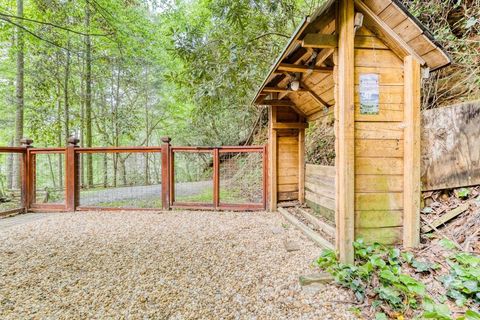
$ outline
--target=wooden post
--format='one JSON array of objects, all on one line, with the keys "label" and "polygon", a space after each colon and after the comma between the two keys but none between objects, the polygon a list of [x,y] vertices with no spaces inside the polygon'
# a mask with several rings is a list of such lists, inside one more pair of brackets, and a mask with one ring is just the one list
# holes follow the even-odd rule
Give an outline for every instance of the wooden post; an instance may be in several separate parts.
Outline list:
[{"label": "wooden post", "polygon": [[219,169],[220,165],[219,158],[219,149],[214,147],[213,152],[213,202],[214,208],[218,208],[219,207],[220,197],[220,173]]},{"label": "wooden post", "polygon": [[421,70],[419,62],[411,56],[407,56],[404,60],[404,119],[405,123],[404,140],[404,208],[403,231],[403,243],[404,247],[414,247],[419,245],[420,241],[420,162],[420,110]]},{"label": "wooden post", "polygon": [[22,206],[25,210],[26,213],[30,206],[32,193],[30,180],[32,180],[31,174],[32,174],[29,163],[30,163],[30,155],[28,150],[32,147],[33,140],[27,138],[23,138],[20,140],[21,146],[25,148],[25,152],[22,155],[21,178],[21,200]]},{"label": "wooden post", "polygon": [[168,179],[169,187],[169,206],[173,205],[175,201],[175,177],[174,166],[175,154],[171,147],[169,151],[168,163],[169,161],[168,167],[169,175]]},{"label": "wooden post", "polygon": [[298,174],[298,189],[299,187],[298,196],[298,200],[302,205],[305,201],[305,129],[299,129],[298,136],[298,161],[299,161],[298,165],[299,169]]},{"label": "wooden post", "polygon": [[78,165],[78,155],[75,150],[78,146],[79,139],[75,137],[70,137],[68,140],[68,144],[65,150],[65,180],[66,192],[65,196],[66,202],[66,211],[74,211],[78,205],[79,197],[80,190],[78,180],[79,182],[78,172],[79,174]]},{"label": "wooden post", "polygon": [[170,187],[174,187],[170,185],[170,166],[169,168],[170,162],[169,160],[170,156],[170,145],[171,139],[168,137],[164,137],[161,139],[163,143],[162,148],[162,153],[161,155],[162,159],[161,163],[162,181],[162,192],[161,196],[162,200],[162,210],[170,210]]},{"label": "wooden post", "polygon": [[269,153],[268,151],[269,159],[268,169],[269,171],[269,187],[270,191],[269,204],[269,211],[276,211],[277,207],[277,131],[273,128],[276,123],[276,108],[269,105]]},{"label": "wooden post", "polygon": [[337,29],[339,33],[338,54],[338,70],[336,79],[337,83],[337,98],[336,105],[338,118],[336,120],[338,138],[336,157],[338,157],[336,171],[336,244],[339,255],[339,260],[343,263],[353,263],[354,259],[353,243],[354,239],[354,164],[354,38],[355,34],[354,29],[354,0],[339,0]]},{"label": "wooden post", "polygon": [[268,178],[267,180],[268,172],[268,147],[266,144],[263,148],[262,158],[263,166],[263,180],[262,178],[263,186],[263,200],[262,198],[263,205],[263,209],[266,210],[267,209],[267,205],[268,185]]}]

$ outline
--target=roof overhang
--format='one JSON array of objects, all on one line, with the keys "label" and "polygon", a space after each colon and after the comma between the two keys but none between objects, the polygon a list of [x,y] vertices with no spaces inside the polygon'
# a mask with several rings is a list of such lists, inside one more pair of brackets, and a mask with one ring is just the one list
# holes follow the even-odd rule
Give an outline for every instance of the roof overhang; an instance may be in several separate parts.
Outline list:
[{"label": "roof overhang", "polygon": [[[355,0],[356,4],[365,7],[376,5],[375,10],[369,10],[379,19],[383,21],[381,11],[387,9],[398,15],[405,17],[404,23],[410,24],[411,28],[416,28],[418,34],[416,40],[424,46],[428,46],[432,50],[428,52],[422,51],[412,43],[412,39],[407,38],[401,39],[402,34],[398,35],[398,39],[403,45],[408,47],[411,54],[419,58],[424,65],[433,71],[445,67],[451,63],[451,58],[442,46],[435,40],[433,36],[419,20],[413,16],[399,0]],[[328,0],[311,15],[304,18],[292,35],[282,52],[277,58],[264,79],[251,104],[263,105],[259,99],[264,89],[269,83],[273,79],[272,76],[277,73],[281,63],[300,48],[302,47],[301,41],[313,28],[308,27],[314,24],[319,19],[326,18],[325,14],[331,14],[330,10],[337,0]],[[383,26],[389,29],[389,33],[400,33],[394,25],[388,25],[386,21]]]}]

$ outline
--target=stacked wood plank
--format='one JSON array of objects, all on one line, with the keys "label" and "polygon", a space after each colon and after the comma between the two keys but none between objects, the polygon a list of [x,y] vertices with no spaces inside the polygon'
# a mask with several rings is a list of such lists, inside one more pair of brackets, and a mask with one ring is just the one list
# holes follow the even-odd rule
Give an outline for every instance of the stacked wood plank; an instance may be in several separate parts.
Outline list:
[{"label": "stacked wood plank", "polygon": [[329,221],[334,222],[335,202],[335,166],[324,166],[320,165],[306,164],[305,179],[305,198],[309,206]]}]

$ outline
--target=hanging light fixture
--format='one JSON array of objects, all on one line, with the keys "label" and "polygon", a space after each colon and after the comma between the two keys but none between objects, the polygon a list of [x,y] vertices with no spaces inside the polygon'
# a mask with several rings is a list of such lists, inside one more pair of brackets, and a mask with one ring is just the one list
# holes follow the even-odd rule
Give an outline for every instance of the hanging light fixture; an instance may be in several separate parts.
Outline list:
[{"label": "hanging light fixture", "polygon": [[296,79],[291,82],[290,83],[290,89],[294,91],[298,91],[300,87],[300,81]]}]

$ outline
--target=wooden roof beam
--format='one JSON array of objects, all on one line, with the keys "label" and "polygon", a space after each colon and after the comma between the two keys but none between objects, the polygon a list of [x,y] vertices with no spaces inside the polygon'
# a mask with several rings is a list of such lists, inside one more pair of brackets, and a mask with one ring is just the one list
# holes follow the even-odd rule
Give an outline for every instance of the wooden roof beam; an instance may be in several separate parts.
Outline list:
[{"label": "wooden roof beam", "polygon": [[288,88],[272,87],[265,87],[262,91],[262,92],[267,93],[286,93],[303,92],[307,90],[300,88],[297,90],[292,90]]},{"label": "wooden roof beam", "polygon": [[264,100],[261,105],[268,105],[274,107],[282,107],[284,106],[289,107],[302,117],[306,118],[306,114],[296,106],[294,102],[290,100],[271,99],[269,100]]},{"label": "wooden roof beam", "polygon": [[272,124],[272,129],[303,129],[308,128],[308,123],[302,122],[289,123],[281,122],[277,122],[274,124]]},{"label": "wooden roof beam", "polygon": [[279,71],[290,72],[299,72],[304,73],[311,72],[328,73],[332,73],[333,71],[333,67],[321,67],[317,66],[312,68],[307,66],[291,64],[281,63],[278,68]]},{"label": "wooden roof beam", "polygon": [[262,105],[276,106],[280,106],[295,107],[295,104],[290,100],[271,99],[269,100],[264,100],[262,103]]},{"label": "wooden roof beam", "polygon": [[301,42],[302,47],[311,48],[336,48],[338,45],[338,39],[337,35],[333,34],[326,34],[310,33],[305,35],[305,36]]},{"label": "wooden roof beam", "polygon": [[355,0],[355,6],[360,12],[364,14],[364,24],[383,41],[389,47],[398,55],[403,59],[407,56],[411,55],[422,65],[426,64],[425,60],[418,55],[413,48],[412,48],[394,31],[377,15],[361,0]]}]

